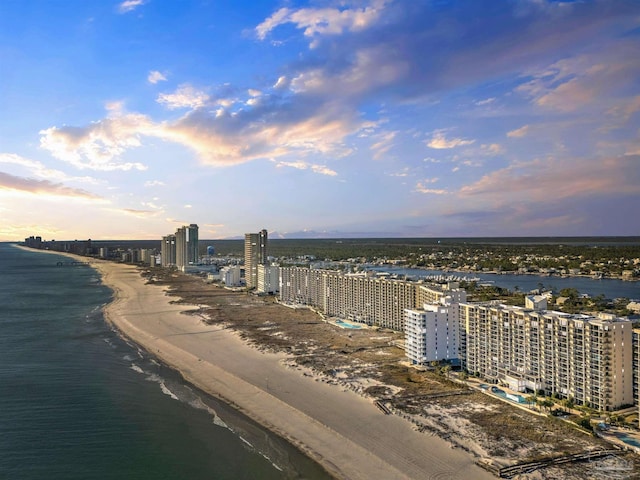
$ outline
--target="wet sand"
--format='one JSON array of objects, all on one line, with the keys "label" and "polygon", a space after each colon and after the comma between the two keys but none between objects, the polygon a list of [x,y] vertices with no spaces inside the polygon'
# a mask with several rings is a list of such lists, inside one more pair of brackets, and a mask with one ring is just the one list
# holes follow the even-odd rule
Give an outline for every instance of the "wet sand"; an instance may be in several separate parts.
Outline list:
[{"label": "wet sand", "polygon": [[282,364],[287,355],[263,352],[247,344],[234,332],[216,325],[207,325],[196,315],[184,315],[189,306],[174,303],[161,286],[146,284],[137,267],[92,259],[90,264],[100,272],[103,283],[115,291],[114,300],[105,309],[105,317],[125,335],[183,374],[186,380],[238,409],[262,425],[288,440],[340,479],[487,479],[495,477],[475,464],[471,455],[452,447],[440,438],[416,431],[409,422],[395,415],[385,415],[369,400],[351,391],[324,383]]}]

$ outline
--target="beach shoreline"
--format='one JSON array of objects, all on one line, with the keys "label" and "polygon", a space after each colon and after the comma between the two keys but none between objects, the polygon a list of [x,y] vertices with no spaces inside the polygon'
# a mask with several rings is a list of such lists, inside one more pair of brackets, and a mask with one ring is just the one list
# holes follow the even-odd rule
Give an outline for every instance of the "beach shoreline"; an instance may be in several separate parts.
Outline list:
[{"label": "beach shoreline", "polygon": [[[90,265],[100,273],[103,283],[114,291],[113,301],[105,307],[105,319],[124,335],[179,372],[188,381],[208,394],[220,399],[266,428],[285,439],[322,466],[329,474],[339,479],[389,478],[405,479],[418,478],[495,478],[490,473],[480,468],[468,453],[453,448],[445,440],[418,432],[409,422],[395,415],[385,415],[377,409],[371,400],[355,393],[314,379],[284,365],[288,354],[264,352],[245,342],[236,332],[218,325],[207,325],[197,315],[184,315],[185,311],[197,309],[197,305],[178,304],[167,295],[165,287],[146,284],[137,267],[100,260],[92,259]],[[87,261],[86,257],[60,252],[49,252],[66,255],[77,260]]]}]

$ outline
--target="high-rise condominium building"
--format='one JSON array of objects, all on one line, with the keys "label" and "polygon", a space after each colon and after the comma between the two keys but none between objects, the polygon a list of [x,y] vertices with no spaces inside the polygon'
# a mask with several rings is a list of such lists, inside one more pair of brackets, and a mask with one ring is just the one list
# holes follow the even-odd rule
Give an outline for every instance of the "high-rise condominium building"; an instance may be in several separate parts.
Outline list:
[{"label": "high-rise condominium building", "polygon": [[412,364],[423,365],[433,361],[452,360],[459,360],[459,303],[466,302],[466,291],[458,288],[457,284],[451,284],[444,287],[436,286],[417,286],[417,296],[424,306],[420,309],[405,309],[405,352],[407,357]]},{"label": "high-rise condominium building", "polygon": [[460,308],[460,342],[462,366],[468,371],[490,380],[507,383],[512,389],[522,391],[526,390],[573,399],[576,403],[587,405],[602,411],[609,411],[625,405],[633,405],[633,347],[632,322],[609,315],[596,317],[543,310],[537,311],[495,303],[483,304],[461,303]]},{"label": "high-rise condominium building", "polygon": [[258,233],[245,233],[245,280],[247,288],[256,288],[258,285],[258,265],[267,265],[267,247],[268,237],[267,230],[263,229]]},{"label": "high-rise condominium building", "polygon": [[274,294],[278,292],[279,288],[279,273],[280,267],[273,265],[269,265],[259,264],[257,267],[257,292],[259,293]]},{"label": "high-rise condominium building", "polygon": [[372,274],[345,274],[337,271],[312,269],[299,267],[280,268],[280,298],[285,303],[311,305],[320,309],[327,315],[401,331],[404,327],[404,309],[415,307],[417,283],[411,282],[385,279]]},{"label": "high-rise condominium building", "polygon": [[161,263],[163,267],[174,266],[176,263],[176,236],[172,234],[170,235],[162,236],[161,247]]},{"label": "high-rise condominium building", "polygon": [[198,225],[194,224],[178,228],[175,235],[176,243],[176,265],[180,270],[185,270],[188,265],[197,263],[199,258],[198,243]]}]

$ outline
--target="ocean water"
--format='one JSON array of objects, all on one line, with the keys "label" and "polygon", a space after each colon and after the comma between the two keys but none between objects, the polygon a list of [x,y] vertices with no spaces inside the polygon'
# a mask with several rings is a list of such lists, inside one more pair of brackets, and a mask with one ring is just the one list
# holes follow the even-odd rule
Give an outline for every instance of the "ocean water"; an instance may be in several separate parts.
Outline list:
[{"label": "ocean water", "polygon": [[180,375],[121,337],[104,320],[101,309],[111,299],[111,291],[101,284],[98,274],[88,266],[65,267],[55,266],[57,261],[69,261],[65,257],[21,250],[9,244],[0,244],[0,479],[36,479],[154,479],[331,479],[319,466],[285,441],[260,427],[242,415],[184,382]]}]

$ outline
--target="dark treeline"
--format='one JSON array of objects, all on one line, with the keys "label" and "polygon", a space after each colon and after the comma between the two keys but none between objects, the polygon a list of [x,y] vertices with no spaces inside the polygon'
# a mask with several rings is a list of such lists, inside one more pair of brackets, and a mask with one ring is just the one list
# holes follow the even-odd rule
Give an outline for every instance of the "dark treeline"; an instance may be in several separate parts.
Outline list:
[{"label": "dark treeline", "polygon": [[[518,237],[516,238],[393,238],[349,239],[269,239],[269,255],[276,257],[289,257],[312,256],[318,259],[344,260],[352,258],[363,258],[370,260],[385,258],[393,259],[414,257],[436,253],[444,257],[477,257],[482,261],[484,257],[494,265],[504,258],[507,269],[513,256],[535,255],[548,258],[539,260],[542,266],[554,266],[556,258],[564,257],[568,266],[584,261],[600,262],[612,260],[640,258],[640,237]],[[200,253],[205,255],[207,246],[214,246],[216,254],[226,256],[231,255],[244,256],[244,239],[210,239],[199,241]],[[93,247],[104,246],[110,248],[160,248],[160,240],[93,240]]]},{"label": "dark treeline", "polygon": [[[275,257],[292,257],[310,255],[320,259],[345,260],[351,258],[401,258],[438,252],[445,255],[460,256],[483,256],[490,253],[494,260],[496,256],[507,258],[515,256],[532,255],[554,257],[570,257],[574,261],[590,260],[594,262],[613,259],[640,257],[640,237],[622,237],[526,238],[476,238],[459,238],[437,239],[433,238],[369,239],[269,239],[269,254]],[[200,247],[203,252],[207,245],[214,245],[216,254],[225,255],[244,255],[244,240],[200,240]]]}]

